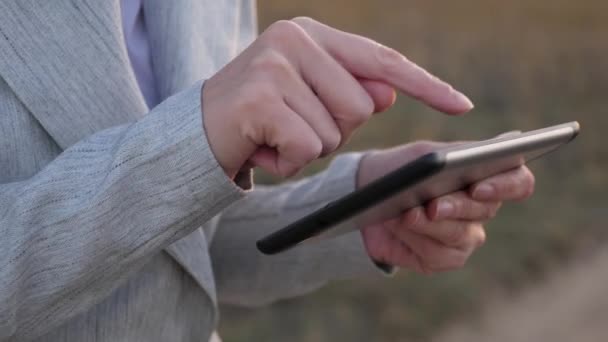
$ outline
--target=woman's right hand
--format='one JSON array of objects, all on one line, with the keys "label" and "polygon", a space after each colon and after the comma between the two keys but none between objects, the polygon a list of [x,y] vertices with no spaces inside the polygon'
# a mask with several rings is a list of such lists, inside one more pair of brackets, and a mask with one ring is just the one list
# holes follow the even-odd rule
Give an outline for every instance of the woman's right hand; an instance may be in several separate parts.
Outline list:
[{"label": "woman's right hand", "polygon": [[332,153],[349,138],[355,129],[367,121],[374,112],[382,111],[391,106],[395,99],[394,89],[413,97],[438,110],[451,114],[460,114],[468,111],[474,106],[465,96],[393,50],[367,38],[337,30],[308,18],[296,18],[292,20],[276,22],[265,31],[244,51],[205,83],[202,91],[203,121],[211,149],[228,176],[233,177],[246,165],[258,166],[275,175],[286,177],[292,175],[318,157]]}]

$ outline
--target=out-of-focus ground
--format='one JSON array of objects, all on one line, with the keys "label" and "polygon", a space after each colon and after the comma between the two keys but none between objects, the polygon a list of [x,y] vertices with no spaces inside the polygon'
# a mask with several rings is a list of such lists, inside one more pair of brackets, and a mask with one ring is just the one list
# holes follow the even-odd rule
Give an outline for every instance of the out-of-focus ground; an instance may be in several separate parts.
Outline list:
[{"label": "out-of-focus ground", "polygon": [[[531,165],[537,176],[537,192],[531,200],[505,206],[497,219],[488,224],[488,241],[463,270],[429,277],[401,272],[394,278],[377,280],[363,279],[335,282],[312,294],[257,309],[222,307],[221,334],[226,342],[255,341],[427,341],[441,335],[446,342],[458,337],[476,340],[467,334],[487,326],[476,338],[480,341],[521,340],[539,341],[594,340],[588,332],[593,325],[597,334],[608,333],[608,314],[603,310],[608,291],[606,279],[608,240],[608,155],[606,139],[608,128],[608,0],[467,0],[451,1],[429,0],[309,0],[305,1],[259,0],[261,30],[275,20],[307,15],[341,29],[368,36],[396,49],[464,92],[475,102],[475,110],[463,118],[450,118],[402,97],[390,111],[376,116],[344,147],[344,151],[386,147],[421,139],[453,140],[486,138],[513,129],[528,130],[572,120],[581,121],[582,133],[571,145]],[[313,164],[304,174],[320,171],[328,162],[327,158]],[[257,182],[276,182],[266,175],[258,173]]]},{"label": "out-of-focus ground", "polygon": [[484,318],[475,322],[457,322],[447,327],[434,341],[439,342],[479,342],[483,341],[504,342],[520,341],[525,342],[547,341],[558,342],[582,341],[589,342],[595,341],[599,342],[608,340],[608,248],[603,248],[590,255],[579,258],[564,268],[556,269],[546,281],[532,286],[513,298],[495,298],[483,308]]}]

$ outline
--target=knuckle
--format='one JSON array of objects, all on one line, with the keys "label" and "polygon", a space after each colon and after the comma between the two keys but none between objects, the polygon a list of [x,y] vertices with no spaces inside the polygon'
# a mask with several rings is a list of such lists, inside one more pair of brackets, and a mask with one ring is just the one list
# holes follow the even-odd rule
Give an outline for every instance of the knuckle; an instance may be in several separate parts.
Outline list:
[{"label": "knuckle", "polygon": [[374,104],[370,97],[365,94],[358,103],[354,103],[350,109],[346,109],[348,114],[345,117],[345,121],[354,126],[354,127],[358,127],[362,125],[370,119],[373,113],[374,108]]},{"label": "knuckle", "polygon": [[292,20],[280,20],[270,25],[262,35],[261,38],[269,44],[273,45],[277,44],[281,46],[288,44],[290,44],[299,39],[307,36],[307,35],[302,26],[298,25],[297,23]]},{"label": "knuckle", "polygon": [[323,139],[323,153],[326,154],[330,153],[336,150],[340,145],[342,139],[340,134],[337,130],[336,132],[332,132],[327,134]]},{"label": "knuckle", "polygon": [[347,123],[348,129],[348,134],[352,130],[362,125],[365,121],[365,120],[361,115],[357,115],[352,113],[348,114],[344,120],[343,120],[346,125]]},{"label": "knuckle", "polygon": [[279,38],[284,39],[288,38],[299,30],[299,26],[295,22],[288,20],[278,20],[270,25],[264,32],[263,34],[269,38],[273,39],[274,38]]},{"label": "knuckle", "polygon": [[375,105],[372,98],[364,91],[363,92],[363,96],[361,97],[361,101],[358,105],[356,110],[355,111],[359,113],[359,117],[360,115],[364,121],[364,122],[368,120],[369,120],[373,113],[375,108]]},{"label": "knuckle", "polygon": [[361,111],[352,111],[347,120],[352,126],[357,127],[358,127],[364,124],[369,118],[369,116],[368,116]]},{"label": "knuckle", "polygon": [[306,141],[303,145],[302,153],[302,157],[305,162],[305,164],[318,158],[321,154],[323,150],[323,145],[320,139],[310,139],[310,141]]},{"label": "knuckle", "polygon": [[379,64],[385,72],[393,72],[397,69],[401,67],[407,60],[402,54],[395,50],[379,43],[375,42],[375,57]]},{"label": "knuckle", "polygon": [[290,20],[293,22],[304,28],[308,28],[317,23],[318,22],[309,17],[305,16],[299,16],[292,19]]},{"label": "knuckle", "polygon": [[266,76],[270,74],[274,74],[283,75],[290,72],[291,66],[289,62],[286,57],[279,52],[273,49],[268,48],[257,56],[251,61],[250,66],[254,72],[259,72]]},{"label": "knuckle", "polygon": [[308,140],[293,141],[285,142],[285,145],[290,144],[299,144],[300,147],[296,153],[290,155],[289,160],[284,162],[279,170],[279,175],[282,177],[289,177],[297,173],[309,163],[314,160],[320,155],[321,147],[319,140],[308,141]]},{"label": "knuckle", "polygon": [[318,142],[312,146],[311,149],[311,155],[313,156],[313,160],[314,159],[318,158],[321,154],[323,150],[323,146],[320,140],[315,140]]}]

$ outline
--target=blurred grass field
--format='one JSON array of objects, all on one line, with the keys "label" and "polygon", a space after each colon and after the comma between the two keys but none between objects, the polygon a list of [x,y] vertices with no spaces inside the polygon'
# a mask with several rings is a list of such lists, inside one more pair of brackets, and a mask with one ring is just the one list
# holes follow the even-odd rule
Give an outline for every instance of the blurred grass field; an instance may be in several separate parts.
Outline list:
[{"label": "blurred grass field", "polygon": [[[475,320],[483,303],[498,293],[517,293],[543,277],[580,251],[601,246],[606,239],[608,212],[608,161],[603,132],[608,126],[608,2],[604,0],[510,0],[415,1],[383,0],[294,1],[260,0],[260,30],[276,20],[302,15],[310,16],[335,27],[367,36],[399,50],[418,63],[465,92],[476,103],[476,109],[464,118],[449,118],[401,96],[391,111],[377,116],[353,138],[344,151],[386,147],[421,139],[451,140],[488,138],[503,131],[515,129],[528,130],[572,120],[581,121],[582,133],[573,145],[531,165],[537,176],[537,192],[533,199],[522,204],[508,205],[488,227],[488,242],[462,271],[428,277],[401,271],[397,277],[380,281],[363,279],[333,283],[314,294],[277,303],[272,306],[252,310],[226,307],[222,308],[221,332],[225,341],[424,341],[454,319]],[[321,170],[328,162],[323,160],[311,165],[305,175]],[[263,174],[258,174],[258,182],[276,181]]]}]

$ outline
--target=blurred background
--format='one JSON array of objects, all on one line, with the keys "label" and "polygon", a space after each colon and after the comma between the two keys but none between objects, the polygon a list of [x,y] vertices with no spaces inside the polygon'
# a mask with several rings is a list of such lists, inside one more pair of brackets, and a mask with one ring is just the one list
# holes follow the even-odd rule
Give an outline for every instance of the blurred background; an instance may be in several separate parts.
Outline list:
[{"label": "blurred background", "polygon": [[[260,31],[276,20],[306,15],[338,28],[370,37],[396,49],[466,93],[476,104],[475,110],[464,118],[449,118],[401,96],[390,111],[376,117],[356,135],[344,151],[385,147],[420,139],[452,140],[488,138],[503,131],[515,129],[528,130],[577,119],[582,124],[582,133],[572,145],[531,166],[537,175],[537,191],[533,199],[521,204],[509,204],[488,227],[488,241],[463,270],[443,275],[422,276],[402,271],[394,278],[379,280],[358,279],[333,283],[310,295],[280,302],[268,307],[251,310],[228,307],[222,308],[221,333],[225,341],[503,341],[540,341],[604,340],[608,333],[608,196],[608,156],[603,138],[608,135],[608,0],[471,0],[449,1],[410,0],[311,0],[303,1],[261,0],[259,4]],[[307,175],[321,170],[328,162],[322,160],[308,168]],[[258,174],[258,181],[266,183],[275,181],[263,174]]]}]

